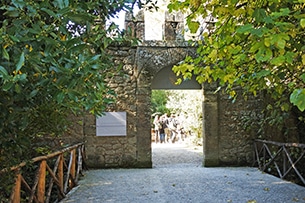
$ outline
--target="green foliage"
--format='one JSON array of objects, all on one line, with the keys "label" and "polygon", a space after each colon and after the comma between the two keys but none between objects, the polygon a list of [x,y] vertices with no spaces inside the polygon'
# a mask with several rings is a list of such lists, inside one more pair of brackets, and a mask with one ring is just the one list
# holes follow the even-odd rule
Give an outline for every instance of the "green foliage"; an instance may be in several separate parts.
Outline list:
[{"label": "green foliage", "polygon": [[[117,26],[112,24],[109,28],[105,26],[106,20],[114,16],[121,10],[130,11],[136,4],[142,6],[141,0],[132,1],[124,0],[115,0],[109,1],[99,0],[95,1],[57,0],[50,1],[18,0],[1,0],[0,9],[0,135],[0,170],[17,164],[34,156],[38,153],[45,153],[49,146],[34,146],[36,139],[45,136],[58,136],[64,133],[70,124],[66,118],[72,114],[77,115],[85,111],[99,116],[108,105],[114,102],[115,96],[104,80],[120,69],[114,65],[113,61],[107,53],[107,47],[112,44],[129,43],[137,42],[135,39],[127,39],[120,32],[116,30]],[[0,186],[1,192],[6,188]]]},{"label": "green foliage", "polygon": [[[190,73],[196,75],[197,79],[200,83],[217,81],[219,85],[224,87],[232,99],[238,96],[232,87],[239,86],[243,89],[244,95],[253,94],[264,91],[275,101],[272,105],[276,105],[279,110],[284,114],[291,109],[295,104],[301,112],[305,110],[304,97],[305,99],[305,82],[304,77],[305,71],[304,67],[305,63],[305,40],[304,36],[305,18],[305,1],[290,1],[292,0],[278,1],[271,0],[263,1],[246,1],[236,0],[224,1],[188,0],[181,2],[177,0],[173,0],[169,6],[170,10],[192,11],[187,17],[187,22],[193,28],[194,21],[196,22],[199,17],[213,21],[214,25],[213,29],[203,29],[201,36],[203,40],[198,42],[197,58],[187,58],[186,62],[187,66],[183,65],[172,68],[178,75]],[[290,98],[290,102],[285,99],[282,98]]]},{"label": "green foliage", "polygon": [[152,113],[159,112],[163,114],[164,113],[170,113],[170,110],[166,108],[166,106],[168,99],[168,95],[167,91],[163,90],[154,90],[152,91],[151,100],[151,111]]},{"label": "green foliage", "polygon": [[190,131],[197,135],[198,139],[202,137],[202,95],[203,97],[202,91],[194,90],[153,90],[151,99],[152,113],[159,112],[162,114],[166,113],[169,115],[173,113],[179,114],[183,120],[183,126],[185,131]]},{"label": "green foliage", "polygon": [[[94,26],[95,15],[87,12],[91,5],[77,4],[67,1],[42,2],[28,1],[1,1],[1,33],[0,42],[1,46],[0,55],[0,117],[1,149],[5,149],[5,153],[15,153],[16,162],[9,159],[7,164],[1,164],[1,168],[14,163],[19,163],[18,159],[34,137],[38,134],[62,133],[66,123],[62,117],[72,112],[76,113],[84,109],[98,114],[103,110],[102,106],[108,103],[101,97],[111,91],[103,83],[105,73],[110,67],[110,61],[107,56],[98,49],[101,43],[94,43],[98,37],[105,36],[105,31],[99,31],[99,25]],[[86,25],[86,30],[78,36],[68,28],[68,21],[78,23],[79,27]],[[0,158],[4,158],[4,151]]]},{"label": "green foliage", "polygon": [[[0,170],[7,167],[18,164],[22,161],[31,158],[36,152],[32,146],[35,139],[44,135],[55,136],[63,134],[69,125],[67,119],[68,115],[81,113],[85,110],[95,115],[100,115],[108,105],[114,102],[114,93],[107,85],[105,80],[112,73],[119,71],[113,63],[111,58],[106,51],[107,47],[114,42],[122,43],[126,41],[119,33],[114,37],[108,34],[113,32],[115,26],[105,27],[104,22],[121,10],[129,10],[137,3],[141,4],[141,0],[132,2],[124,0],[106,1],[68,1],[64,0],[48,1],[35,1],[31,0],[17,1],[1,0],[0,15],[0,139]],[[37,147],[40,152],[42,148]]]},{"label": "green foliage", "polygon": [[202,107],[203,95],[202,90],[169,90],[168,93],[168,101],[166,106],[170,109],[177,114],[179,114],[180,117],[183,121],[183,127],[186,132],[190,131],[194,134],[195,134],[197,138],[201,138],[202,136]]},{"label": "green foliage", "polygon": [[290,100],[294,105],[298,106],[298,108],[302,111],[304,111],[305,109],[305,89],[295,89],[290,96]]}]

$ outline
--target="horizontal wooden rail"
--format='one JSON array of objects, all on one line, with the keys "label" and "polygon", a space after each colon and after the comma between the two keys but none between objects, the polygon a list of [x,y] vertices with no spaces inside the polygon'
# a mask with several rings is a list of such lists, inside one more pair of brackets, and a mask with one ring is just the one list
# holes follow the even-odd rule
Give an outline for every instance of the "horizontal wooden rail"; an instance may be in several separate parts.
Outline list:
[{"label": "horizontal wooden rail", "polygon": [[[72,146],[67,147],[63,149],[47,155],[33,158],[30,163],[23,162],[17,166],[1,171],[3,173],[10,171],[14,171],[16,174],[16,178],[14,187],[9,201],[13,203],[18,203],[25,200],[28,202],[36,202],[41,203],[56,202],[64,198],[67,193],[74,187],[77,185],[79,176],[86,167],[85,160],[85,147],[84,143],[79,143]],[[24,172],[22,169],[28,164],[32,164],[38,168],[35,173],[28,174],[29,171]]]},{"label": "horizontal wooden rail", "polygon": [[254,142],[254,159],[253,166],[257,166],[262,171],[270,173],[275,175],[283,179],[293,181],[301,185],[305,186],[305,144],[295,143],[283,143],[271,141],[256,139]]}]

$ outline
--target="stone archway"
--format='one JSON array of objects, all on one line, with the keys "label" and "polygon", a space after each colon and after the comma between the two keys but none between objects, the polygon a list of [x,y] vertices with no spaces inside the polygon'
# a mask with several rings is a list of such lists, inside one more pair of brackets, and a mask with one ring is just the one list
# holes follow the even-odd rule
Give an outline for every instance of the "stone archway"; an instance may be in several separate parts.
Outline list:
[{"label": "stone archway", "polygon": [[[190,125],[192,126],[192,136],[188,135],[185,135],[187,139],[183,139],[182,143],[180,139],[178,145],[174,144],[158,144],[154,145],[155,141],[152,141],[152,156],[153,166],[155,166],[159,161],[160,154],[158,152],[166,147],[167,150],[163,152],[168,152],[172,150],[171,148],[177,149],[182,144],[188,143],[195,138],[200,134],[202,137],[203,131],[203,125],[202,121],[194,123],[194,115],[199,116],[199,114],[202,114],[203,98],[203,92],[202,85],[198,83],[194,77],[190,80],[186,80],[178,85],[176,84],[177,78],[171,67],[165,67],[153,76],[151,87],[152,95],[154,95],[154,91],[160,90],[164,91],[168,90],[174,94],[180,93],[184,95],[179,102],[173,101],[175,105],[172,104],[172,108],[179,108],[179,113],[183,118],[182,122],[183,126],[186,131],[191,130]],[[197,149],[203,153],[198,156],[197,163],[201,163],[201,165],[204,163],[203,146],[196,146]],[[174,160],[166,156],[162,158],[167,163],[175,163]],[[181,159],[176,156],[177,160],[182,161],[181,163],[188,163],[188,159]],[[184,156],[189,156],[188,150],[187,152],[186,150]],[[191,103],[184,100],[186,100],[194,101]],[[199,127],[194,131],[194,126]],[[185,94],[189,96],[185,97]],[[167,104],[170,104],[168,100]],[[155,136],[152,134],[153,138]],[[199,119],[198,117],[195,118]],[[188,111],[185,110],[188,109]]]},{"label": "stone archway", "polygon": [[[216,166],[233,166],[250,165],[253,156],[252,145],[252,140],[255,135],[247,132],[243,129],[241,120],[244,117],[254,113],[255,115],[259,110],[259,102],[256,97],[251,98],[246,102],[241,98],[237,99],[234,104],[229,97],[221,92],[214,93],[217,88],[217,83],[205,84],[202,86],[204,98],[203,105],[203,136],[204,144],[203,148],[204,152],[203,162],[203,166],[213,167]],[[182,60],[188,55],[194,54],[195,47],[183,46],[176,44],[176,46],[149,46],[138,47],[136,58],[137,88],[137,103],[146,105],[138,105],[138,112],[149,112],[150,99],[151,93],[151,88],[158,88],[166,86],[173,88],[173,80],[170,68]],[[143,149],[143,153],[149,154],[151,161],[151,151],[148,152],[147,149],[151,150],[150,141],[150,129],[146,127],[150,125],[150,120],[144,118],[138,115],[138,129],[137,134],[141,136],[140,140],[146,140],[146,144]],[[154,78],[161,78],[160,81],[155,81]],[[150,118],[150,113],[146,113],[146,117]],[[186,84],[185,88],[188,88]]]},{"label": "stone archway", "polygon": [[[137,79],[138,89],[145,93],[139,97],[138,103],[142,103],[144,98],[149,98],[149,100],[146,104],[146,108],[145,106],[139,107],[145,111],[150,111],[150,98],[152,89],[202,89],[202,85],[200,84],[193,78],[190,80],[183,81],[180,85],[174,85],[177,79],[176,75],[172,72],[172,67],[177,64],[182,60],[188,55],[194,54],[195,48],[191,48],[188,46],[180,46],[173,47],[141,47],[136,58],[138,60],[136,64],[137,64],[138,75]],[[145,135],[145,140],[147,140],[146,137],[148,137],[151,141],[151,135],[150,128],[146,127],[150,125],[150,120],[145,121],[145,117],[138,120],[140,124],[141,123],[148,122],[142,126],[146,128],[139,127],[138,130],[138,134]],[[202,161],[204,165],[210,164],[205,161],[205,156]],[[203,131],[209,133],[208,129]],[[210,151],[206,150],[204,151],[208,153]],[[151,146],[149,146],[149,150],[151,150]],[[146,144],[146,150],[148,147]],[[207,124],[211,125],[212,124],[206,123]],[[203,125],[203,130],[205,127]],[[141,140],[144,138],[143,136]]]},{"label": "stone archway", "polygon": [[[112,133],[101,136],[97,135],[97,122],[95,117],[90,115],[86,116],[82,126],[84,136],[80,138],[86,141],[87,148],[88,166],[96,168],[112,168],[116,167],[133,168],[152,168],[151,141],[150,118],[151,88],[157,89],[162,87],[175,88],[173,84],[175,79],[170,69],[179,62],[184,60],[187,55],[196,56],[196,48],[187,42],[180,36],[184,22],[182,16],[178,13],[175,15],[167,13],[164,20],[164,40],[160,41],[146,41],[144,35],[145,22],[144,21],[144,13],[140,12],[135,20],[131,15],[126,15],[125,26],[132,29],[131,36],[142,40],[138,45],[134,46],[126,44],[119,46],[110,46],[107,51],[113,58],[116,65],[122,67],[121,72],[113,74],[107,81],[109,85],[117,95],[117,101],[107,108],[107,112],[123,113],[126,125],[126,133],[118,135]],[[219,166],[248,165],[252,160],[252,139],[254,136],[243,131],[240,120],[246,115],[259,111],[259,101],[255,98],[250,98],[246,103],[242,99],[236,100],[234,106],[228,97],[220,92],[214,94],[217,88],[217,84],[204,84],[202,87],[204,98],[203,107],[203,127],[204,151],[203,166]],[[179,87],[185,89],[196,86],[193,79]],[[72,141],[78,140],[73,136]]]},{"label": "stone archway", "polygon": [[[191,55],[195,53],[195,48],[179,43],[169,45],[160,43],[157,45],[152,43],[134,47],[113,47],[111,53],[118,62],[123,64],[123,68],[124,72],[114,76],[109,79],[109,84],[113,88],[117,95],[117,102],[110,106],[107,110],[109,112],[124,112],[126,116],[126,135],[118,135],[100,136],[96,135],[96,119],[92,116],[86,116],[84,123],[84,138],[87,142],[88,165],[97,168],[130,167],[135,168],[152,168],[150,117],[151,93],[152,88],[169,87],[173,87],[171,68],[176,64],[183,60],[187,55]],[[259,101],[255,98],[251,98],[246,102],[239,98],[234,105],[228,97],[220,92],[216,93],[217,84],[204,84],[202,87],[204,96],[203,109],[203,130],[204,148],[203,166],[218,166],[249,165],[252,160],[252,139],[254,136],[248,133],[243,130],[240,121],[244,116],[259,110]],[[158,83],[153,80],[157,78]],[[185,88],[191,88],[186,85]]]},{"label": "stone archway", "polygon": [[[174,87],[174,83],[175,79],[171,70],[172,67],[184,59],[188,55],[192,55],[195,53],[196,49],[185,44],[176,42],[171,44],[171,46],[165,43],[163,44],[159,43],[158,46],[139,46],[136,53],[136,57],[135,65],[136,63],[137,86],[137,104],[139,104],[137,109],[138,115],[137,126],[137,134],[139,135],[137,143],[138,147],[139,145],[138,150],[141,150],[141,154],[144,154],[151,164],[152,167],[151,159],[152,161],[151,152],[151,131],[149,126],[151,125],[150,120],[151,114],[150,110],[151,94],[151,88],[165,87],[169,88]],[[196,81],[192,80],[185,82],[185,88],[191,85],[196,86],[197,89],[201,87]],[[155,78],[160,79],[160,83],[154,81]]]},{"label": "stone archway", "polygon": [[[168,65],[169,66],[159,66],[160,69],[156,74],[155,71],[151,71],[152,76],[150,91],[153,89],[202,89],[202,94],[204,94],[204,101],[202,102],[203,130],[202,134],[204,146],[203,147],[203,155],[202,165],[211,167],[215,166],[219,166],[219,130],[218,132],[219,125],[218,120],[219,122],[218,112],[219,100],[218,94],[214,93],[215,89],[214,89],[213,85],[200,85],[193,77],[192,80],[185,81],[179,85],[175,85],[177,77],[171,70],[172,66]],[[144,72],[147,74],[146,77],[149,77],[150,70],[146,68]],[[146,81],[143,77],[141,80]]]}]

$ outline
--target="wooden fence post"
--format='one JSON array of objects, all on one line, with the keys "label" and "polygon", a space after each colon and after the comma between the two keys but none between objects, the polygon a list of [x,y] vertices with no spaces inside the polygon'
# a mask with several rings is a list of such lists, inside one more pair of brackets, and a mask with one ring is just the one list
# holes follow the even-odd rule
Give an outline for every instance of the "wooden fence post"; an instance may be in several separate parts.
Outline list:
[{"label": "wooden fence post", "polygon": [[20,197],[21,181],[21,174],[18,172],[15,183],[15,186],[14,186],[12,194],[10,198],[11,199],[11,203],[20,203]]},{"label": "wooden fence post", "polygon": [[71,173],[72,178],[75,179],[76,169],[75,171],[76,167],[76,149],[74,149],[71,151],[72,157],[70,158],[72,158]]},{"label": "wooden fence post", "polygon": [[58,167],[58,177],[59,185],[59,189],[61,193],[64,193],[64,157],[62,153],[60,156],[59,154],[60,158],[60,159]]},{"label": "wooden fence post", "polygon": [[45,190],[46,174],[46,160],[42,160],[40,164],[39,175],[38,185],[37,192],[37,199],[39,203],[43,203],[45,199]]}]

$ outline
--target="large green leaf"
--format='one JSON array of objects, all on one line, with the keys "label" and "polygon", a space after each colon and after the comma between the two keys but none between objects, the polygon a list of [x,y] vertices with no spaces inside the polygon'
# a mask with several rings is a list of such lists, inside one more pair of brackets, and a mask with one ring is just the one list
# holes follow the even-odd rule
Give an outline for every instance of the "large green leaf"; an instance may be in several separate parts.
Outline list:
[{"label": "large green leaf", "polygon": [[290,96],[290,102],[296,106],[297,106],[300,111],[304,111],[305,109],[305,89],[295,89]]},{"label": "large green leaf", "polygon": [[46,12],[46,13],[52,17],[57,18],[57,15],[55,14],[56,13],[51,10],[46,8],[42,8],[41,10]]},{"label": "large green leaf", "polygon": [[25,60],[25,56],[23,51],[22,54],[21,54],[18,62],[16,66],[16,70],[15,68],[16,72],[18,72],[24,64]]},{"label": "large green leaf", "polygon": [[13,10],[9,10],[3,14],[9,17],[18,17],[20,14],[18,10],[17,9]]},{"label": "large green leaf", "polygon": [[21,9],[27,4],[23,1],[21,0],[12,0],[12,4],[18,8]]},{"label": "large green leaf", "polygon": [[2,87],[3,90],[5,91],[9,91],[14,85],[15,84],[11,81],[9,81],[5,83]]},{"label": "large green leaf", "polygon": [[267,17],[266,13],[266,9],[258,8],[257,10],[256,8],[253,14],[254,19],[255,18],[257,22],[264,22],[265,18]]},{"label": "large green leaf", "polygon": [[191,32],[192,33],[196,33],[200,25],[200,23],[196,21],[192,21],[188,23],[188,26]]},{"label": "large green leaf", "polygon": [[305,19],[304,18],[300,20],[300,24],[302,28],[305,28]]},{"label": "large green leaf", "polygon": [[253,29],[253,25],[251,24],[247,24],[239,27],[238,28],[236,31],[239,33],[248,33]]},{"label": "large green leaf", "polygon": [[10,58],[9,54],[5,48],[3,46],[2,49],[2,55],[4,59],[9,60],[10,60]]},{"label": "large green leaf", "polygon": [[0,78],[6,78],[8,75],[8,73],[6,69],[2,66],[0,66]]},{"label": "large green leaf", "polygon": [[262,70],[256,74],[256,77],[261,78],[263,78],[269,75],[270,75],[271,71],[269,70],[264,70],[266,69]]},{"label": "large green leaf", "polygon": [[91,20],[92,18],[86,14],[76,13],[70,13],[69,16],[70,20],[73,22],[81,24],[85,23],[87,20]]},{"label": "large green leaf", "polygon": [[283,56],[278,56],[280,57],[276,57],[271,60],[271,64],[278,66],[282,65],[285,61],[285,57]]}]

